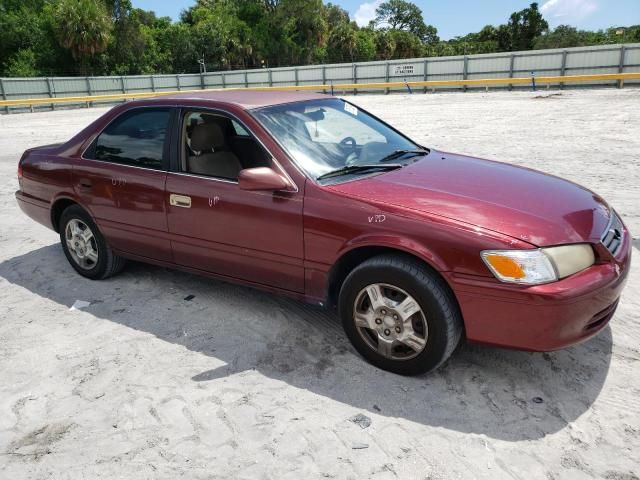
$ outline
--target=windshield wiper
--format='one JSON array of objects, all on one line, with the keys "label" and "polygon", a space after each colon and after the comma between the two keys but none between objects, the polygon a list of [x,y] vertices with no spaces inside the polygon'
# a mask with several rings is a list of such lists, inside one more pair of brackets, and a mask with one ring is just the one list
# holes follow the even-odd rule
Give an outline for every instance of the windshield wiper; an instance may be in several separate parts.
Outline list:
[{"label": "windshield wiper", "polygon": [[330,171],[321,175],[316,178],[319,180],[354,173],[364,172],[377,169],[384,170],[392,170],[404,167],[400,164],[387,164],[383,165],[377,164],[362,164],[360,165],[350,165],[339,168],[335,170]]},{"label": "windshield wiper", "polygon": [[384,162],[396,159],[402,156],[409,154],[416,155],[425,154],[429,153],[428,150],[420,149],[413,149],[415,150],[407,149],[403,149],[401,150],[397,150],[386,156],[381,159],[380,162]]}]

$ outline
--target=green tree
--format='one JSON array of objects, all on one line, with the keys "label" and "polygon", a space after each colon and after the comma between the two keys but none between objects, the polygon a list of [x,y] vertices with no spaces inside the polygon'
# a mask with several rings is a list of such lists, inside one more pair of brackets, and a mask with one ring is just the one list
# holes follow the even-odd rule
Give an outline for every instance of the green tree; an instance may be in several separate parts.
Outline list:
[{"label": "green tree", "polygon": [[112,22],[103,3],[92,0],[59,0],[53,7],[53,18],[55,27],[60,45],[71,52],[73,58],[80,61],[81,71],[86,74],[87,60],[106,49],[111,38]]},{"label": "green tree", "polygon": [[437,29],[430,25],[426,25],[424,21],[421,9],[413,3],[405,0],[389,0],[377,6],[376,13],[375,24],[379,26],[387,26],[393,30],[403,30],[414,34],[423,42],[432,44],[438,42]]},{"label": "green tree", "polygon": [[325,16],[328,28],[331,31],[345,24],[350,23],[350,18],[348,12],[339,6],[331,3],[328,3],[325,8]]},{"label": "green tree", "polygon": [[196,6],[189,11],[186,21],[190,22],[193,35],[194,44],[198,54],[204,56],[207,62],[212,64],[218,68],[222,67],[229,68],[227,61],[228,57],[227,52],[227,48],[230,42],[230,36],[233,34],[231,26],[233,15],[231,11],[231,6],[225,2],[220,2],[213,6],[205,2],[199,1]]},{"label": "green tree", "polygon": [[407,58],[414,58],[422,56],[423,52],[423,45],[418,37],[414,34],[410,32],[402,30],[390,30],[389,33],[393,39],[395,46],[393,53],[392,58],[396,59]]},{"label": "green tree", "polygon": [[376,31],[375,43],[376,47],[376,55],[378,59],[387,60],[392,59],[396,46],[395,40],[393,36],[390,31],[386,30]]},{"label": "green tree", "polygon": [[500,25],[497,29],[496,34],[498,46],[498,51],[509,51],[513,50],[513,42],[512,33],[508,25]]},{"label": "green tree", "polygon": [[585,37],[584,32],[579,31],[574,27],[567,25],[560,25],[551,32],[538,38],[535,43],[535,49],[556,48],[564,48],[580,46],[585,44]]},{"label": "green tree", "polygon": [[159,26],[154,30],[154,36],[159,48],[161,52],[166,52],[168,63],[164,65],[160,73],[188,73],[200,71],[198,63],[199,55],[195,47],[191,30],[188,25],[182,22],[176,23],[172,23],[166,28]]},{"label": "green tree", "polygon": [[39,71],[37,65],[36,55],[30,48],[18,50],[9,60],[6,65],[5,71],[7,76],[12,77],[31,77],[39,75]]},{"label": "green tree", "polygon": [[[33,54],[35,59],[32,65],[34,74],[51,73],[54,68],[65,72],[68,64],[74,61],[67,57],[57,42],[51,30],[51,18],[46,14],[44,2],[35,0],[17,1],[0,0],[0,71],[9,69],[9,63],[24,65],[27,57]],[[18,55],[20,50],[25,51]],[[14,65],[12,69],[18,68]]]},{"label": "green tree", "polygon": [[543,17],[538,8],[538,3],[534,2],[527,8],[512,14],[507,25],[511,44],[511,50],[528,50],[533,49],[535,42],[542,34],[547,32],[549,28],[547,21]]},{"label": "green tree", "polygon": [[376,34],[372,29],[366,28],[361,28],[356,33],[356,41],[354,53],[354,57],[356,61],[370,61],[376,59]]},{"label": "green tree", "polygon": [[328,61],[334,63],[354,61],[357,47],[357,31],[350,23],[343,23],[331,31],[327,43],[327,56]]},{"label": "green tree", "polygon": [[323,13],[324,5],[322,0],[280,0],[276,9],[276,17],[282,32],[282,37],[284,50],[290,64],[311,64],[319,60],[326,50],[326,43],[328,31],[328,26]]}]

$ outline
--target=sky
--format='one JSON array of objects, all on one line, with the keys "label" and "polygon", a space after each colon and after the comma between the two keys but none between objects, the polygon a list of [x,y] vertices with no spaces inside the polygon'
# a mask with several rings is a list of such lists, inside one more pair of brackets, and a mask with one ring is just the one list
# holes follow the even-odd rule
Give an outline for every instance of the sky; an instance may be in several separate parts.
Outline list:
[{"label": "sky", "polygon": [[[413,0],[421,8],[426,22],[435,26],[441,38],[446,39],[478,31],[487,24],[497,25],[506,22],[512,12],[528,7],[532,0]],[[539,0],[540,7],[545,17],[552,27],[562,24],[569,24],[581,29],[594,30],[617,26],[640,24],[640,0]],[[332,3],[338,4],[348,11],[351,17],[361,25],[366,25],[375,15],[375,9],[382,0],[332,0]],[[155,1],[151,0],[132,0],[135,7],[155,11],[158,16],[169,16],[177,20],[182,10],[193,4],[194,0]]]}]

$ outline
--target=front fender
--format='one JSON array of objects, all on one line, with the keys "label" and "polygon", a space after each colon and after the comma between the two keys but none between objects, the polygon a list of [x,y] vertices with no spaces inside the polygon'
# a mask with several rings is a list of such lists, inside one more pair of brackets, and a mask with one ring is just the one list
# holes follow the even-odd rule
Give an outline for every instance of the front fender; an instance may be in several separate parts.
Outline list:
[{"label": "front fender", "polygon": [[348,253],[360,248],[370,247],[387,248],[404,252],[410,255],[418,257],[434,269],[440,272],[449,270],[445,260],[418,240],[402,235],[390,233],[373,233],[365,233],[346,242],[343,247],[338,253],[338,258],[337,263]]}]

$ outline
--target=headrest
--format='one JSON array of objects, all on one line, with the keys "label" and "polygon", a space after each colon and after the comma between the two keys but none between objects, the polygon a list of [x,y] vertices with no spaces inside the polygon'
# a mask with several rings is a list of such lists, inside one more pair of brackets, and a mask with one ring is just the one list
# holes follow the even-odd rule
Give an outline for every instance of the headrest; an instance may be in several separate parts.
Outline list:
[{"label": "headrest", "polygon": [[225,144],[223,131],[219,125],[212,123],[204,123],[196,126],[191,135],[191,148],[196,151],[203,151],[222,146]]}]

